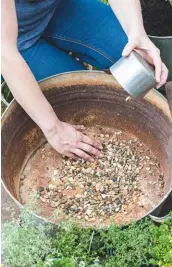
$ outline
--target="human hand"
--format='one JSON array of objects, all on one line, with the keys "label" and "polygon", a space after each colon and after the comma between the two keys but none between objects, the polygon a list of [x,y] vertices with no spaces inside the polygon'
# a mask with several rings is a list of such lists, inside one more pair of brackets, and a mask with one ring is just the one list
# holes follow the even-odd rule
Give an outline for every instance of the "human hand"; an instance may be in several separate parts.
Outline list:
[{"label": "human hand", "polygon": [[134,50],[139,54],[148,62],[153,65],[154,65],[155,69],[155,76],[157,84],[156,88],[158,89],[159,88],[163,85],[164,85],[167,79],[168,75],[168,70],[166,66],[162,61],[160,55],[160,51],[153,43],[146,34],[141,34],[143,35],[133,36],[128,36],[128,42],[124,49],[122,53],[122,56],[127,56]]},{"label": "human hand", "polygon": [[95,140],[88,137],[79,131],[80,129],[81,131],[81,126],[69,125],[71,124],[66,123],[59,121],[61,122],[57,122],[57,124],[52,131],[48,132],[49,133],[44,133],[48,141],[53,148],[58,152],[70,158],[75,159],[83,159],[91,162],[94,161],[94,157],[96,158],[100,156],[100,151],[102,148],[101,144]]}]

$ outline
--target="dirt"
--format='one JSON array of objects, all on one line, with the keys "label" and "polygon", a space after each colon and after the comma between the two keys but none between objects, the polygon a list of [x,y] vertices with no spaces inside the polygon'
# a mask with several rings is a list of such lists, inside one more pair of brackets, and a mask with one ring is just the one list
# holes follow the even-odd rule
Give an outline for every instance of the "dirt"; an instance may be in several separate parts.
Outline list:
[{"label": "dirt", "polygon": [[143,16],[144,24],[147,34],[155,36],[172,36],[172,6],[169,1],[161,0],[141,0],[142,12]]},{"label": "dirt", "polygon": [[[67,188],[71,174],[63,180],[61,175],[64,168],[63,163],[64,159],[47,144],[45,144],[34,153],[26,164],[22,174],[20,188],[20,201],[25,205],[30,204],[33,200],[33,196],[35,196],[36,205],[40,210],[39,214],[53,222],[57,222],[65,219],[69,216],[78,220],[77,216],[73,214],[65,215],[64,209],[52,207],[50,202],[46,200],[40,191],[40,187],[47,191],[47,186],[51,184],[56,187],[60,179],[61,179],[65,186],[62,191],[63,198],[69,199],[71,197],[83,194],[83,190],[79,186],[71,190],[70,186]],[[135,145],[135,152],[138,157],[146,157],[147,159],[137,178],[137,190],[133,190],[130,198],[120,210],[114,214],[107,215],[102,218],[98,217],[94,218],[94,221],[90,220],[84,220],[81,212],[79,220],[82,224],[91,225],[96,225],[109,224],[112,215],[116,223],[124,224],[141,218],[147,214],[150,210],[158,204],[163,195],[163,184],[161,179],[159,179],[161,172],[159,165],[153,166],[154,171],[150,171],[150,162],[153,160],[158,162],[158,161],[148,147],[140,142],[135,136],[124,133],[121,137],[123,140],[125,136],[125,142],[134,140],[139,145]],[[103,133],[110,136],[108,138],[113,138],[119,130],[115,130],[111,128],[103,128]],[[100,131],[96,126],[87,132],[91,136],[99,135]],[[79,206],[82,206],[82,201]],[[139,187],[139,193],[137,192]]]}]

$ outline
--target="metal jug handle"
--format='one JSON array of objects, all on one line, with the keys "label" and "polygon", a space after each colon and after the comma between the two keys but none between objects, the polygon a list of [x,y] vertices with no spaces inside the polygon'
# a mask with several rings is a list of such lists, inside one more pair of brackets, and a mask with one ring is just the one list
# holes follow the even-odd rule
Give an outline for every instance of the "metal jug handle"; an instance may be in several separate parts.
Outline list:
[{"label": "metal jug handle", "polygon": [[166,94],[169,106],[171,114],[172,116],[172,81],[168,82],[167,82],[165,87],[166,89]]}]

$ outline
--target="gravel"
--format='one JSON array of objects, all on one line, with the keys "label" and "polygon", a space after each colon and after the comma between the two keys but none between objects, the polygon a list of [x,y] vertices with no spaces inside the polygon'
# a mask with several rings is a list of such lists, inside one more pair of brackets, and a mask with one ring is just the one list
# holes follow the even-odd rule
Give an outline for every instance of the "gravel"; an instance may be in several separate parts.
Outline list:
[{"label": "gravel", "polygon": [[[103,148],[100,158],[91,163],[83,161],[76,161],[65,158],[62,159],[62,166],[61,170],[53,170],[53,177],[50,182],[45,188],[39,187],[38,189],[38,193],[42,202],[47,202],[51,207],[56,208],[68,216],[74,217],[80,220],[85,220],[89,222],[94,222],[97,218],[103,220],[108,217],[110,217],[124,210],[125,206],[134,200],[134,196],[140,196],[142,193],[139,180],[150,175],[158,174],[160,186],[163,189],[164,182],[163,175],[160,171],[158,160],[154,157],[145,156],[142,149],[144,145],[136,138],[132,137],[128,139],[125,138],[125,133],[121,131],[116,131],[114,134],[104,133],[100,126],[96,126],[96,134],[93,135],[102,142]],[[89,133],[93,130],[87,127],[84,132]]]}]

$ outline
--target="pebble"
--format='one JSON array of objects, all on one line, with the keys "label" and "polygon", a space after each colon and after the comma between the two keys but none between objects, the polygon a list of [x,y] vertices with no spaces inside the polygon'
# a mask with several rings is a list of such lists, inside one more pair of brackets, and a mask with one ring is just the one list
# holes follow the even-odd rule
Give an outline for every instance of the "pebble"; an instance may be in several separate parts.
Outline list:
[{"label": "pebble", "polygon": [[54,170],[54,173],[52,173],[56,176],[58,174],[58,170]]},{"label": "pebble", "polygon": [[71,176],[69,179],[69,182],[73,182],[74,180]]},{"label": "pebble", "polygon": [[117,207],[115,210],[115,212],[119,212],[120,211],[120,207]]},{"label": "pebble", "polygon": [[81,197],[81,195],[80,194],[76,194],[75,197],[75,198],[80,199]]},{"label": "pebble", "polygon": [[49,190],[57,189],[56,188],[56,186],[52,184],[49,184]]},{"label": "pebble", "polygon": [[65,209],[64,212],[67,216],[69,214],[69,210],[67,209]]},{"label": "pebble", "polygon": [[99,191],[100,189],[100,185],[98,184],[96,184],[96,191]]},{"label": "pebble", "polygon": [[104,188],[102,184],[99,189],[99,190],[102,194],[104,192]]},{"label": "pebble", "polygon": [[50,205],[51,207],[56,208],[60,205],[59,204],[58,202],[51,202]]},{"label": "pebble", "polygon": [[126,102],[130,100],[131,100],[131,96],[129,96],[126,98]]},{"label": "pebble", "polygon": [[85,219],[86,220],[88,221],[89,218],[86,214]]},{"label": "pebble", "polygon": [[38,193],[40,193],[44,192],[44,187],[40,186],[39,188],[38,186]]},{"label": "pebble", "polygon": [[48,183],[45,188],[48,193],[50,190]]},{"label": "pebble", "polygon": [[87,221],[89,222],[93,222],[97,219],[94,217],[90,218],[88,218]]},{"label": "pebble", "polygon": [[24,175],[21,175],[21,180],[22,180],[26,179],[26,175],[22,174]]},{"label": "pebble", "polygon": [[106,199],[107,195],[105,194],[100,195],[102,196],[102,199]]},{"label": "pebble", "polygon": [[89,217],[92,213],[92,210],[90,209],[89,208],[86,212],[86,213]]},{"label": "pebble", "polygon": [[44,204],[46,201],[46,199],[42,197],[40,197],[40,199]]},{"label": "pebble", "polygon": [[67,199],[63,198],[64,199],[60,199],[60,203],[62,204],[65,204],[67,201]]}]

